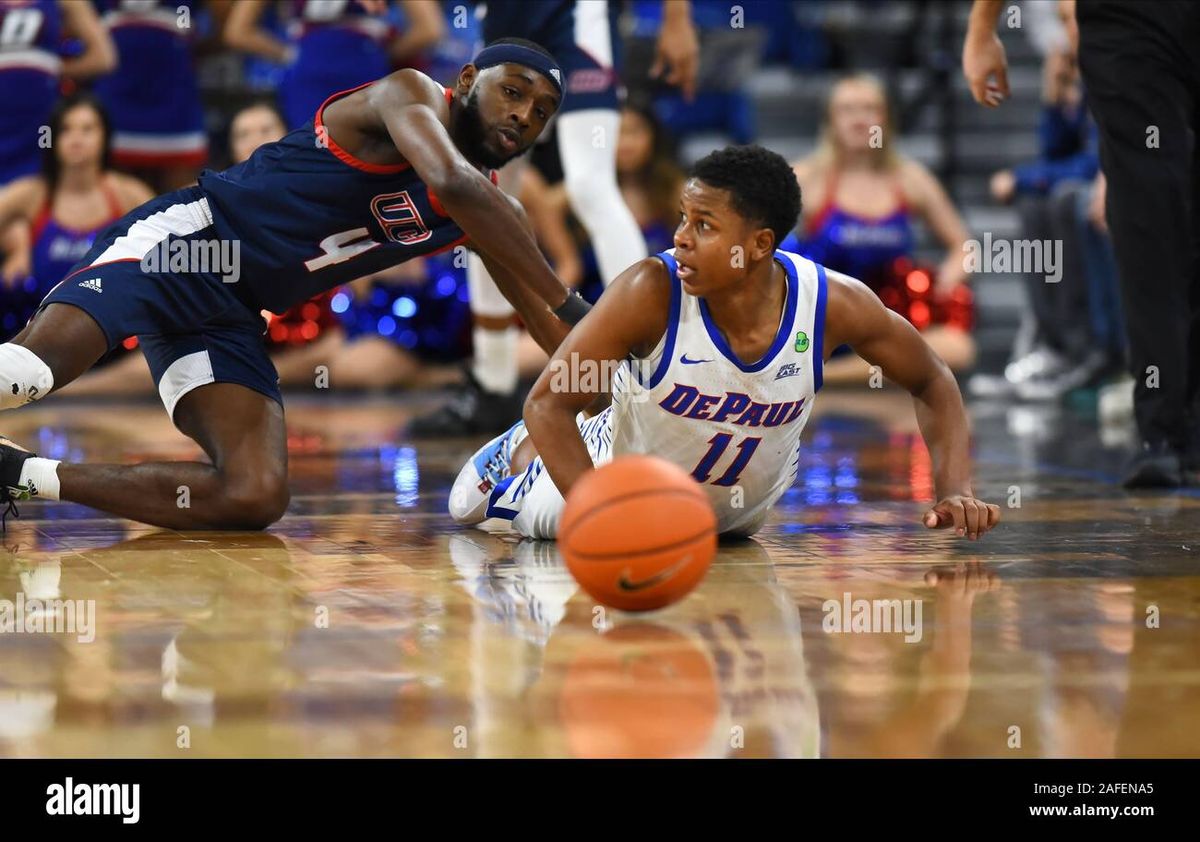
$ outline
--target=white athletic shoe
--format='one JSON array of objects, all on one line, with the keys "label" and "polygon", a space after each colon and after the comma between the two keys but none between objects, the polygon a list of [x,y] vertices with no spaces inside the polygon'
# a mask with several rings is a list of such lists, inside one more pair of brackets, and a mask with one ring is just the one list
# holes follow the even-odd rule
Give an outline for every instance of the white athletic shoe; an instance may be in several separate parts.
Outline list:
[{"label": "white athletic shoe", "polygon": [[506,431],[486,444],[464,465],[453,486],[449,498],[449,513],[458,524],[475,525],[487,519],[486,513],[491,493],[496,486],[508,476],[512,454],[526,435],[524,421],[518,421]]}]

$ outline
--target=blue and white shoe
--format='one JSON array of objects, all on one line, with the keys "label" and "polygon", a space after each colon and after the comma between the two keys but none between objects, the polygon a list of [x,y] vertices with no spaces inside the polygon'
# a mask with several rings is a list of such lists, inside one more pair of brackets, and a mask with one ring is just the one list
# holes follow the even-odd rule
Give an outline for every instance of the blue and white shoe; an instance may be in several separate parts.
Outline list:
[{"label": "blue and white shoe", "polygon": [[456,522],[466,525],[478,524],[487,518],[486,513],[492,491],[508,476],[512,454],[527,434],[523,421],[518,421],[505,432],[481,447],[471,459],[464,465],[453,486],[449,498],[449,512]]}]

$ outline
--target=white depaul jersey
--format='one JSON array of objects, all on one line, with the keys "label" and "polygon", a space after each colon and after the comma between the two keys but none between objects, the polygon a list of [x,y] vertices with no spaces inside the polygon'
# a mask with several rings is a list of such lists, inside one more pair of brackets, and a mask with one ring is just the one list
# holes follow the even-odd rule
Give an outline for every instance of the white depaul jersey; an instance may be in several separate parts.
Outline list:
[{"label": "white depaul jersey", "polygon": [[795,479],[798,468],[800,437],[821,384],[823,339],[827,281],[824,267],[791,252],[775,251],[775,259],[785,268],[788,286],[783,313],[774,342],[760,360],[747,364],[737,358],[712,319],[703,300],[684,291],[677,275],[673,249],[658,254],[671,274],[671,301],[666,334],[648,357],[621,366],[614,378],[612,404],[606,426],[613,457],[633,453],[657,455],[679,465],[703,485],[718,517],[718,531],[749,534],[759,529],[773,505]]}]

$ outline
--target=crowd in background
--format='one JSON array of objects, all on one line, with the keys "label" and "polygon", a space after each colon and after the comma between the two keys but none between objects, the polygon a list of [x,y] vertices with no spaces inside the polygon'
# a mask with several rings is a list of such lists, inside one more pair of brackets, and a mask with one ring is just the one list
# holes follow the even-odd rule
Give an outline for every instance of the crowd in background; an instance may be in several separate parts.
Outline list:
[{"label": "crowd in background", "polygon": [[[307,123],[327,96],[374,80],[399,67],[414,67],[449,85],[480,44],[480,24],[471,3],[400,0],[379,11],[358,2],[293,3],[262,0],[0,0],[6,43],[0,43],[0,86],[7,92],[0,130],[0,342],[16,333],[100,231],[154,194],[192,183],[202,167],[222,168],[247,159],[255,148]],[[804,216],[784,246],[867,282],[888,306],[910,319],[954,370],[968,373],[976,362],[975,305],[962,255],[971,232],[931,170],[898,150],[887,88],[871,75],[849,73],[832,87],[813,153],[794,163],[804,196]],[[1111,380],[1120,367],[1123,343],[1113,261],[1103,224],[1104,184],[1077,71],[1049,21],[1036,27],[1045,78],[1037,160],[995,173],[990,186],[994,201],[1017,206],[1026,238],[1062,240],[1067,255],[1063,283],[1051,285],[1029,274],[1027,314],[1003,375],[974,377],[971,391],[1043,400]],[[730,27],[730,3],[692,0],[704,58],[694,97],[649,80],[643,69],[662,15],[660,0],[629,0],[622,9],[625,97],[616,152],[620,191],[653,253],[671,246],[684,170],[679,143],[699,133],[716,133],[737,144],[756,140],[754,109],[746,81],[763,67],[783,67],[796,74],[853,70],[852,61],[829,35],[828,3],[743,3],[741,27]],[[284,385],[311,385],[315,365],[328,365],[333,379],[346,388],[388,388],[449,382],[459,376],[454,363],[469,354],[471,318],[462,256],[449,252],[381,272],[268,319],[266,334]],[[521,177],[520,194],[548,259],[560,276],[593,300],[604,289],[595,257],[564,192],[554,132],[548,132]],[[94,372],[68,388],[75,394],[150,391],[150,379],[132,337]],[[864,363],[843,353],[826,368],[826,382],[863,382]],[[546,358],[530,341],[522,350],[522,373],[534,375]],[[918,229],[942,252],[929,266],[917,260]],[[898,56],[894,61],[918,63],[920,56]]]}]

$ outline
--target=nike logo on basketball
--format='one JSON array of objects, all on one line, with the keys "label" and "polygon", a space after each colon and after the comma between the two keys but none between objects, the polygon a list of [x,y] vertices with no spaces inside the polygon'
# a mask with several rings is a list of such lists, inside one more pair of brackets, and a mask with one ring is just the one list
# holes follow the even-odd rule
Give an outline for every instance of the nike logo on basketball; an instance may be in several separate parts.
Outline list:
[{"label": "nike logo on basketball", "polygon": [[712,362],[712,359],[705,359],[697,360],[689,359],[686,354],[681,355],[680,360],[681,363],[691,365]]},{"label": "nike logo on basketball", "polygon": [[631,592],[643,590],[666,581],[683,567],[691,561],[693,555],[689,553],[674,565],[661,571],[653,576],[636,582],[629,579],[629,569],[623,571],[618,580],[618,586],[622,591]]},{"label": "nike logo on basketball", "polygon": [[82,281],[78,286],[92,290],[98,293],[102,293],[102,280],[99,278]]}]

